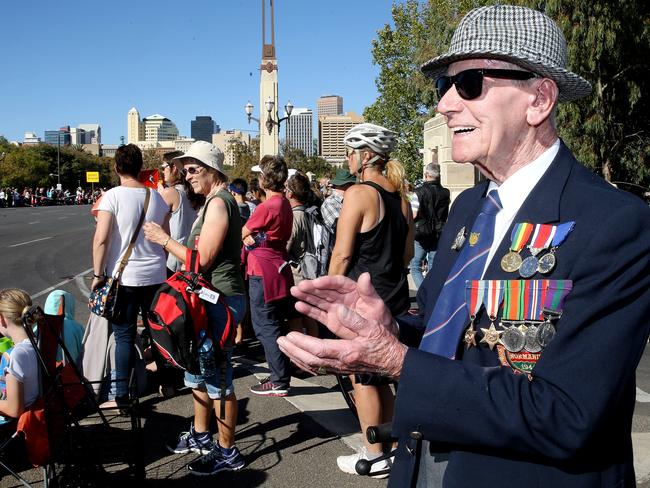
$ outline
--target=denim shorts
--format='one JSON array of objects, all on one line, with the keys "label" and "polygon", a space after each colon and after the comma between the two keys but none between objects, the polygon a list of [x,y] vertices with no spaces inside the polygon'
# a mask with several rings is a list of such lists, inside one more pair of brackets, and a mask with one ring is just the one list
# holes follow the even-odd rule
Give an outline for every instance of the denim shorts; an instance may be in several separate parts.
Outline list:
[{"label": "denim shorts", "polygon": [[[207,377],[200,374],[194,375],[186,372],[184,378],[184,384],[193,389],[206,392],[211,399],[221,399],[221,369],[217,363],[217,371],[215,375]],[[224,309],[221,304],[212,304],[208,302],[205,303],[209,324],[215,337],[220,337],[225,326],[226,320],[226,314]],[[246,302],[245,295],[235,295],[230,297],[224,297],[233,315],[235,325],[241,321],[245,314],[246,310]],[[227,358],[225,371],[226,387],[226,397],[234,393],[233,378],[233,370],[231,358],[232,351],[230,351]]]}]

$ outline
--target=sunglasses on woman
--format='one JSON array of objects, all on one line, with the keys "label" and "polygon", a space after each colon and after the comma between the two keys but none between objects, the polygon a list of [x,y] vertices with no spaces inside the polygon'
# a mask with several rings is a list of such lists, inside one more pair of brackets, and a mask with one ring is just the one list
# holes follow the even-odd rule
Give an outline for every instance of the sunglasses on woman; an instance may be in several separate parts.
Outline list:
[{"label": "sunglasses on woman", "polygon": [[483,81],[484,77],[488,77],[504,79],[525,80],[537,77],[535,73],[520,70],[500,69],[469,69],[452,76],[440,76],[436,81],[436,89],[440,100],[454,84],[457,91],[461,98],[468,100],[472,100],[477,98],[482,94]]},{"label": "sunglasses on woman", "polygon": [[194,175],[200,173],[204,168],[200,166],[189,166],[184,168],[184,173],[187,174]]}]

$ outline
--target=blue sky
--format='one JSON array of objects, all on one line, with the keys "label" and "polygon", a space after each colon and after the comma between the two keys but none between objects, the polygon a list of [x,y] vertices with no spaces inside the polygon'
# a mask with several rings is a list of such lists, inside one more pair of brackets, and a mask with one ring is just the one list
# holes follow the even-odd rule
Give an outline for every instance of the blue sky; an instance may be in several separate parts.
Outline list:
[{"label": "blue sky", "polygon": [[[3,4],[0,37],[4,60],[0,80],[0,133],[9,139],[22,141],[24,132],[32,131],[42,138],[44,131],[67,125],[100,123],[104,143],[117,144],[121,135],[126,136],[127,111],[133,106],[137,107],[142,117],[158,113],[173,119],[182,135],[190,136],[190,121],[197,115],[211,115],[222,129],[238,128],[249,129],[243,107],[249,99],[259,109],[259,67],[261,55],[261,0],[190,0],[183,2],[167,0],[120,0],[85,2],[66,2],[9,0]],[[316,112],[316,99],[325,93],[344,96],[344,110],[361,113],[377,96],[374,80],[378,71],[372,64],[370,49],[377,30],[391,21],[391,0],[276,0],[276,46],[279,69],[279,95],[282,106],[289,98],[296,107],[309,107]]]}]

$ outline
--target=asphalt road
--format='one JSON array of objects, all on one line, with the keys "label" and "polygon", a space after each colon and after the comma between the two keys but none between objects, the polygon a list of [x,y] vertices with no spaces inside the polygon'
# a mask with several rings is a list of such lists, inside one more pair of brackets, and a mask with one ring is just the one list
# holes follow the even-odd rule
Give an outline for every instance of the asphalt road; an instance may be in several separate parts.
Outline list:
[{"label": "asphalt road", "polygon": [[[286,399],[250,398],[248,389],[264,369],[258,364],[264,359],[261,350],[253,346],[239,360],[235,383],[240,405],[240,417],[237,430],[237,441],[249,464],[247,469],[239,473],[219,475],[219,483],[232,481],[244,486],[265,486],[286,488],[313,485],[321,487],[368,486],[385,486],[385,482],[345,475],[336,468],[336,455],[352,453],[350,446],[359,446],[359,437],[348,436],[354,432],[354,421],[342,402],[331,377],[308,378],[293,381],[292,395]],[[19,287],[27,290],[41,306],[50,290],[58,288],[71,292],[77,299],[77,320],[84,325],[88,316],[86,304],[92,268],[91,247],[94,225],[89,206],[66,206],[58,207],[0,209],[0,287]],[[145,399],[145,421],[147,476],[152,486],[206,486],[214,484],[214,478],[198,479],[187,474],[185,466],[193,457],[169,455],[163,448],[164,441],[180,430],[187,429],[191,415],[191,397],[186,393],[165,401],[152,394]],[[632,430],[635,449],[635,462],[639,487],[650,488],[650,351],[647,347],[637,370],[637,400]],[[5,477],[0,482],[0,486],[18,486]]]}]

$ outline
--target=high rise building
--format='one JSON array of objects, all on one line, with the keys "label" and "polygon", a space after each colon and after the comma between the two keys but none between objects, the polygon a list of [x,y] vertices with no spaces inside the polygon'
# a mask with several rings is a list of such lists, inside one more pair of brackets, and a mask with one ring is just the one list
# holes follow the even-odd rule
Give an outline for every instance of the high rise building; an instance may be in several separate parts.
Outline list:
[{"label": "high rise building", "polygon": [[343,97],[336,95],[324,95],[319,98],[317,102],[317,114],[319,119],[324,116],[329,115],[343,115]]},{"label": "high rise building", "polygon": [[70,134],[71,144],[76,145],[86,144],[86,131],[77,127],[72,127],[70,130]]},{"label": "high rise building", "polygon": [[285,139],[288,146],[293,148],[302,150],[307,157],[313,156],[313,117],[312,110],[307,108],[294,108],[290,116],[285,123]]},{"label": "high rise building", "polygon": [[138,111],[134,106],[129,111],[127,117],[127,143],[136,143],[140,141],[144,140],[144,125],[140,119],[140,115]]},{"label": "high rise building", "polygon": [[364,122],[364,118],[353,112],[349,112],[344,115],[327,115],[319,118],[319,155],[332,164],[340,166],[346,159],[345,147],[343,143],[343,139],[345,135],[353,126]]},{"label": "high rise building", "polygon": [[232,144],[238,141],[248,145],[251,143],[251,138],[250,134],[235,130],[226,130],[213,135],[211,142],[223,152],[225,156],[224,164],[230,166],[234,165],[235,161],[234,158],[234,153],[232,149]]},{"label": "high rise building", "polygon": [[207,142],[212,142],[212,135],[218,133],[220,129],[211,116],[196,116],[194,120],[191,121],[191,138],[197,141],[199,140]]},{"label": "high rise building", "polygon": [[44,143],[52,145],[70,145],[71,143],[70,126],[65,126],[57,130],[46,130],[44,134]]},{"label": "high rise building", "polygon": [[178,138],[179,134],[177,127],[170,119],[159,114],[155,114],[142,119],[142,123],[144,126],[144,141],[152,142],[167,141],[173,141]]},{"label": "high rise building", "polygon": [[79,124],[78,129],[84,130],[84,142],[81,142],[81,144],[101,144],[101,128],[99,124]]}]

